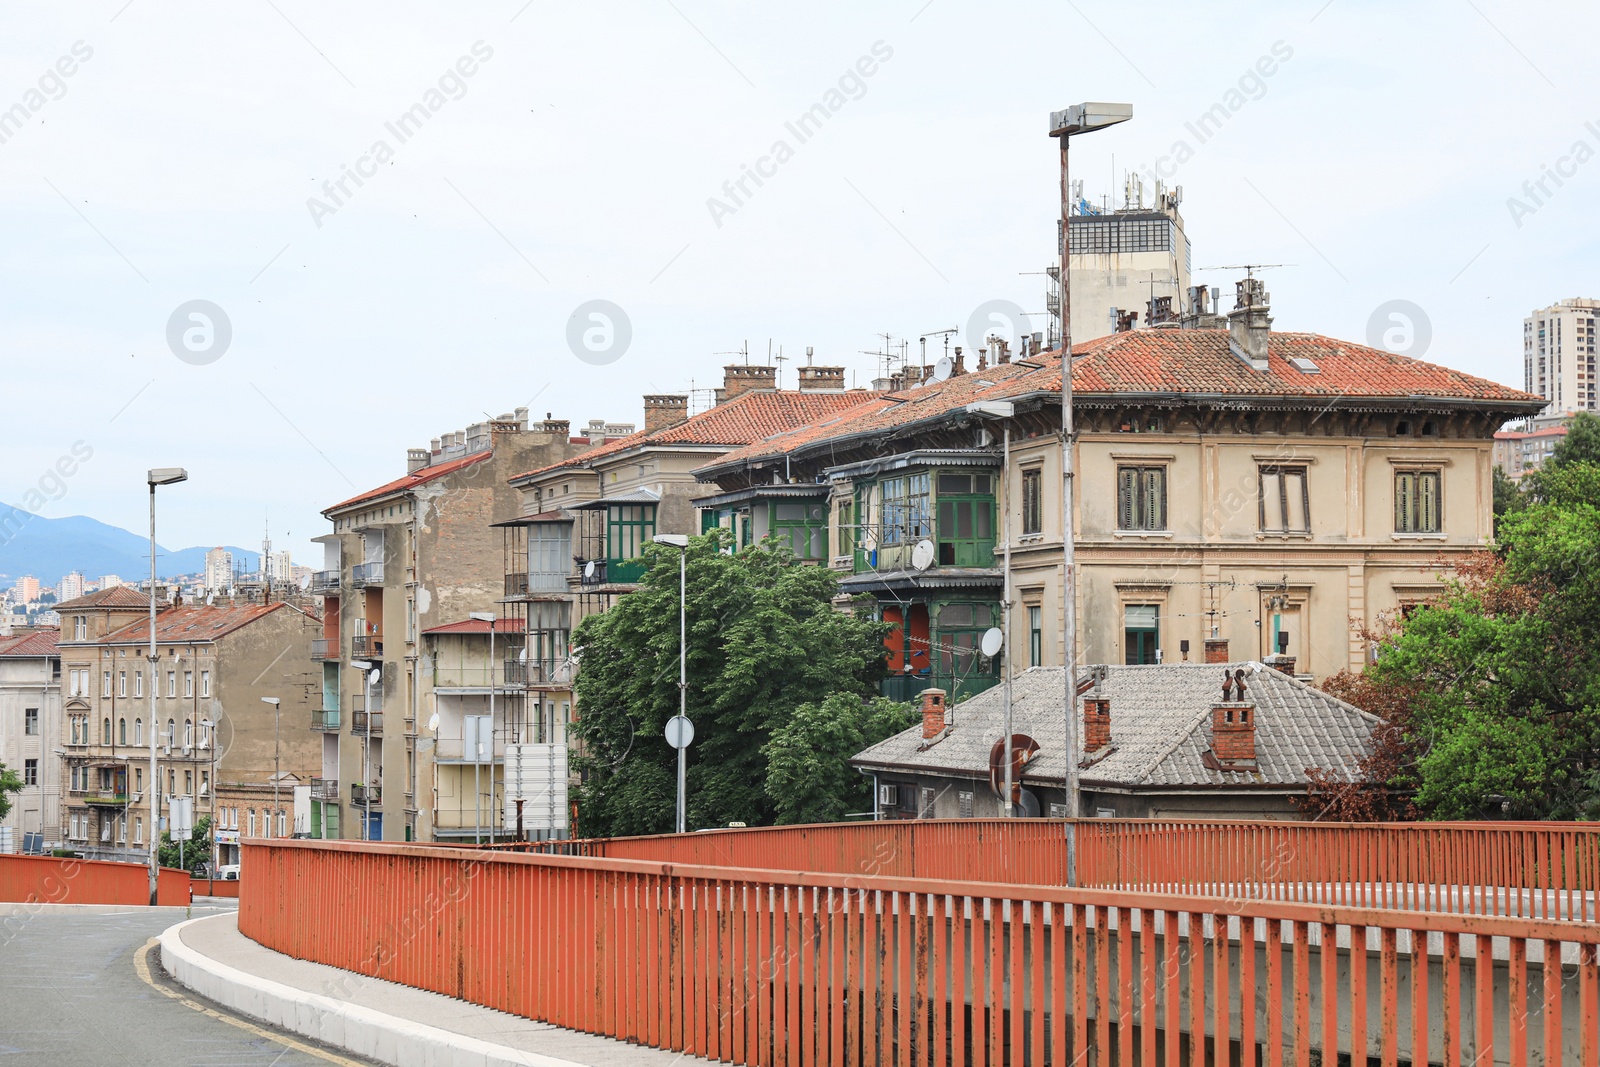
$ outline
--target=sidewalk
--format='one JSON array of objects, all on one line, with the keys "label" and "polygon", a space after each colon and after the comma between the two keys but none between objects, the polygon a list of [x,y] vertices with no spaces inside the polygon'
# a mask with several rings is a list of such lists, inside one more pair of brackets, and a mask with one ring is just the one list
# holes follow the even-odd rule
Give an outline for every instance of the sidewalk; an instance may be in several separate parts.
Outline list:
[{"label": "sidewalk", "polygon": [[160,935],[162,965],[182,984],[229,1009],[371,1059],[395,1065],[445,1065],[564,1067],[661,1067],[710,1061],[558,1028],[455,999],[291,957],[267,949],[238,933],[236,912],[180,922]]}]

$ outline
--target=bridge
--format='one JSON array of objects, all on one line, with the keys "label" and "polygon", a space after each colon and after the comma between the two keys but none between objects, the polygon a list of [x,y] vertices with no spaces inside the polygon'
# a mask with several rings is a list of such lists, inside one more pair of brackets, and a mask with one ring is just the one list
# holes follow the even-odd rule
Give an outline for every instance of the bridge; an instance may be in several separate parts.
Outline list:
[{"label": "bridge", "polygon": [[[1066,886],[1064,823],[1044,820],[962,820],[772,828],[477,849],[376,843],[248,840],[239,929],[270,949],[585,1032],[737,1064],[1360,1064],[1600,1064],[1600,826],[1540,823],[1343,825],[1117,821],[1079,821],[1077,885]],[[114,872],[82,867],[68,872],[75,900],[100,885],[122,894]],[[44,859],[24,872],[51,893]],[[18,881],[21,858],[0,861]]]}]

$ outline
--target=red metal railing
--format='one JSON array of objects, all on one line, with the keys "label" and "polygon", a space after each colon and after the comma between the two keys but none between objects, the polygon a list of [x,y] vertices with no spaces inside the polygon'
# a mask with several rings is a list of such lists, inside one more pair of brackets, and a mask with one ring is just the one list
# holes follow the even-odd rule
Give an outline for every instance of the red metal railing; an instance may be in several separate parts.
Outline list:
[{"label": "red metal railing", "polygon": [[[32,904],[47,903],[149,905],[148,867],[137,864],[38,856],[0,855],[0,901]],[[190,878],[186,871],[162,868],[159,872],[157,890],[159,904],[163,906],[187,906],[191,901]]]},{"label": "red metal railing", "polygon": [[578,1030],[737,1064],[1133,1064],[1225,1062],[1255,1063],[1257,1045],[1275,1062],[1383,1061],[1600,1065],[1600,925],[1568,922],[841,873],[808,873],[376,844],[253,840],[243,844],[252,878],[242,885],[240,929],[269,948]]},{"label": "red metal railing", "polygon": [[[1210,822],[1145,820],[1083,820],[1078,823],[1080,887],[1426,911],[1596,921],[1600,915],[1600,825],[1564,823],[1426,823],[1358,824]],[[1065,885],[1064,821],[1058,820],[920,820],[709,831],[697,834],[549,842],[501,847],[522,851],[732,867],[858,873],[1034,885]]]}]

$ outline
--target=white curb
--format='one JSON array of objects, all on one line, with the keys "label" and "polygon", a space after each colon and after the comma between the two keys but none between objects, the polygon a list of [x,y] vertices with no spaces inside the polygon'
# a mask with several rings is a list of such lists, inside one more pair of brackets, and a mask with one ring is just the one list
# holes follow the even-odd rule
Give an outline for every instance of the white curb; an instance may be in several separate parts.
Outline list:
[{"label": "white curb", "polygon": [[180,932],[192,923],[230,919],[228,915],[195,918],[166,929],[159,938],[163,968],[185,987],[236,1012],[347,1051],[399,1067],[583,1067],[573,1061],[518,1050],[443,1030],[264,979],[207,957],[184,944]]}]

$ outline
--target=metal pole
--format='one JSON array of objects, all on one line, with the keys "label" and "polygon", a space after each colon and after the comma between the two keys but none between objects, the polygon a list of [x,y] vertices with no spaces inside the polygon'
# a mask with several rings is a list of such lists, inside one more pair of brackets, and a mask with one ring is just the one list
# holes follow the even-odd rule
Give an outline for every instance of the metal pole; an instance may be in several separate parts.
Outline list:
[{"label": "metal pole", "polygon": [[1077,885],[1077,849],[1075,820],[1080,816],[1078,752],[1079,748],[1076,708],[1076,635],[1074,515],[1074,494],[1072,356],[1070,293],[1070,229],[1069,134],[1060,135],[1061,271],[1061,305],[1063,329],[1061,368],[1061,413],[1063,492],[1063,571],[1062,590],[1063,612],[1065,722],[1064,743],[1066,760],[1065,785],[1066,815],[1066,879],[1068,887]]},{"label": "metal pole", "polygon": [[[686,570],[687,546],[680,550],[680,678],[679,682],[680,700],[679,716],[686,718]],[[678,747],[677,778],[677,807],[676,816],[677,832],[686,833],[686,746]]]},{"label": "metal pole", "polygon": [[274,703],[275,715],[274,730],[275,734],[274,763],[273,797],[274,803],[274,818],[277,815],[280,803],[279,794],[280,768],[280,733],[281,703]]},{"label": "metal pole", "polygon": [[371,724],[371,692],[370,669],[363,667],[365,718],[365,740],[363,748],[363,800],[364,810],[363,817],[362,840],[370,840],[370,803],[371,797],[370,764]]},{"label": "metal pole", "polygon": [[1003,430],[1003,452],[1002,475],[1005,479],[1004,507],[1002,511],[1002,534],[1004,546],[1004,568],[1002,610],[1001,617],[1005,641],[1003,655],[1003,729],[1004,791],[1001,800],[1002,815],[1009,818],[1015,815],[1013,800],[1013,763],[1011,751],[1011,739],[1013,732],[1011,646],[1011,552],[1009,518],[1011,509],[1010,490],[1009,438],[1010,422],[1006,420]]},{"label": "metal pole", "polygon": [[[152,681],[149,694],[150,712],[150,766],[149,795],[150,817],[149,890],[151,907],[156,905],[158,896],[159,839],[159,798],[157,781],[158,773],[156,741],[156,688]],[[149,486],[150,559],[149,634],[149,659],[153,675],[157,659],[156,632],[156,485],[152,482]]]}]

